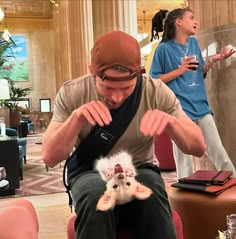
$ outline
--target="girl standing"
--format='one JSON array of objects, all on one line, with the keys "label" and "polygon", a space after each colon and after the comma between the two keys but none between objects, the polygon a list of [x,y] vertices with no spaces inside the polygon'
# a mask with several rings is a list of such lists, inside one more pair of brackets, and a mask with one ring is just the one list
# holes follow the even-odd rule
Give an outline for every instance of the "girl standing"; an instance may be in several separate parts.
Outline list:
[{"label": "girl standing", "polygon": [[[227,51],[226,47],[222,48],[220,53],[214,56],[205,64],[197,40],[193,36],[196,32],[197,26],[197,22],[194,18],[192,10],[188,8],[184,9],[176,9],[168,13],[167,17],[164,23],[164,28],[162,41],[156,49],[151,66],[150,75],[154,78],[159,78],[168,85],[168,86],[175,94],[179,100],[185,112],[202,130],[207,147],[206,154],[213,162],[218,170],[229,170],[233,171],[233,176],[236,177],[236,171],[223,146],[208,103],[204,81],[204,77],[209,69],[218,61],[230,57],[235,51],[233,50]],[[186,177],[193,173],[193,165],[192,156],[184,154],[173,142],[173,149],[177,172],[177,178]]]}]

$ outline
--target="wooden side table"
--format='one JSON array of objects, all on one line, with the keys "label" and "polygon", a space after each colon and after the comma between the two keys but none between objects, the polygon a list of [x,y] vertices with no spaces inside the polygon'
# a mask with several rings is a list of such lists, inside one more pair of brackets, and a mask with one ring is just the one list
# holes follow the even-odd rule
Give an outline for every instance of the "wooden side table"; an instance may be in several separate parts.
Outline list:
[{"label": "wooden side table", "polygon": [[227,229],[226,222],[226,215],[236,213],[236,186],[230,188],[218,195],[213,195],[206,193],[202,192],[198,192],[178,189],[168,186],[167,189],[171,207],[176,210],[182,219],[184,235],[184,239],[214,239],[216,236],[219,230],[223,231]]}]

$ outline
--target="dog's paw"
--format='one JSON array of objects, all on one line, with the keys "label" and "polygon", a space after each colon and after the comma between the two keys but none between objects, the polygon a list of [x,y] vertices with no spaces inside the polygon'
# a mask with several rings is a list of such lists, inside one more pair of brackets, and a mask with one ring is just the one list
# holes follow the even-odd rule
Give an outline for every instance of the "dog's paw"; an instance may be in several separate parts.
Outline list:
[{"label": "dog's paw", "polygon": [[126,168],[124,171],[125,175],[129,177],[134,177],[136,175],[135,170],[130,168]]},{"label": "dog's paw", "polygon": [[114,168],[107,168],[104,172],[106,178],[109,179],[113,177],[114,175]]}]

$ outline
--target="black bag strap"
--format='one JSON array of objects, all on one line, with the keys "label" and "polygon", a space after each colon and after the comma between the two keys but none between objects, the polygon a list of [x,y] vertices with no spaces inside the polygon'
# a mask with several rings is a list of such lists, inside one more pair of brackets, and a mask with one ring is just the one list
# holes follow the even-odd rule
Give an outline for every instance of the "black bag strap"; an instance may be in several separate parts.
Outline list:
[{"label": "black bag strap", "polygon": [[[112,122],[110,124],[103,127],[96,125],[86,138],[82,140],[79,145],[66,161],[63,171],[63,182],[69,197],[69,205],[72,210],[72,198],[70,192],[70,182],[72,178],[79,174],[93,169],[94,165],[94,160],[102,156],[106,156],[117,141],[127,128],[136,113],[140,103],[142,90],[142,76],[139,76],[137,82],[136,86],[133,92],[119,108],[110,110],[112,118]],[[66,178],[66,168],[67,170],[67,181]]]}]

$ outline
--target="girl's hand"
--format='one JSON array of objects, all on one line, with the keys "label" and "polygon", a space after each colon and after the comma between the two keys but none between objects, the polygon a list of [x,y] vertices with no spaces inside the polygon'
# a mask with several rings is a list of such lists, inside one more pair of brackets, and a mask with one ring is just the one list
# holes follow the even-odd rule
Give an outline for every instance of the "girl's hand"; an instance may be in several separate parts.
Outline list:
[{"label": "girl's hand", "polygon": [[197,62],[194,58],[196,57],[192,56],[187,56],[185,57],[184,57],[182,61],[180,67],[179,65],[179,70],[181,73],[182,74],[183,74],[188,71],[192,71],[191,72],[195,70],[190,69],[194,67],[197,68],[198,66],[198,60]]},{"label": "girl's hand", "polygon": [[221,49],[220,53],[219,53],[212,57],[213,61],[215,61],[215,62],[219,60],[227,59],[228,58],[233,54],[235,53],[235,50],[231,48],[229,51],[226,46],[222,48]]}]

